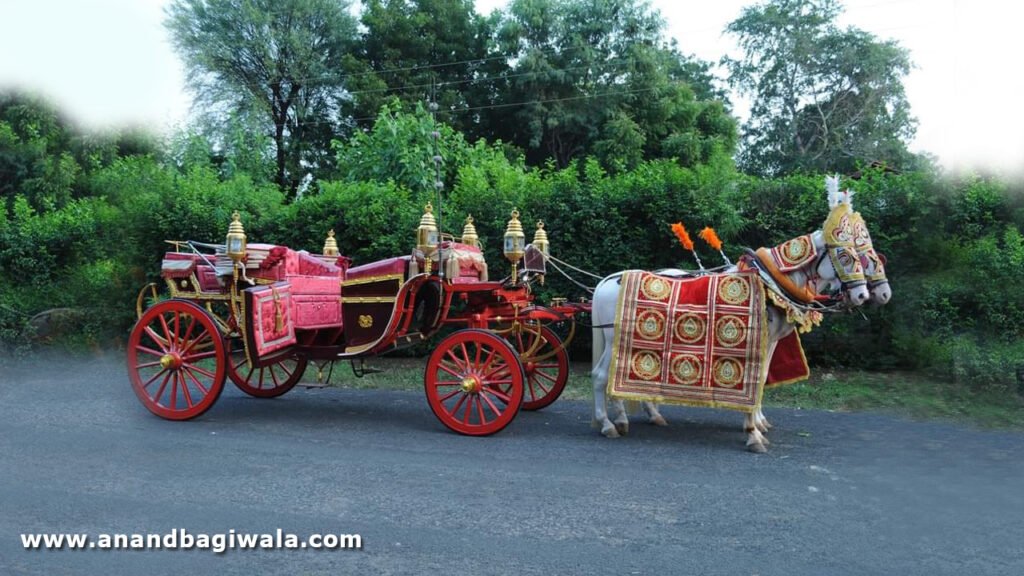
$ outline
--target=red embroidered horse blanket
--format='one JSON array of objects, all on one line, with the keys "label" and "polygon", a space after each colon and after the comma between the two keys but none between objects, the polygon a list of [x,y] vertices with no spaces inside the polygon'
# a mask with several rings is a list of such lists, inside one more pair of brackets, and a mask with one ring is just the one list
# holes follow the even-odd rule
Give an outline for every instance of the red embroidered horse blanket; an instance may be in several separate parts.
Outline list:
[{"label": "red embroidered horse blanket", "polygon": [[[755,273],[750,271],[677,279],[663,277],[640,271],[628,271],[622,276],[608,387],[609,395],[620,398],[653,401],[659,403],[720,407],[749,412],[760,405],[764,382],[768,379],[766,298],[763,285]],[[802,379],[807,373],[799,339],[786,339],[785,352],[776,355],[787,361],[772,368],[772,380],[780,383]]]}]

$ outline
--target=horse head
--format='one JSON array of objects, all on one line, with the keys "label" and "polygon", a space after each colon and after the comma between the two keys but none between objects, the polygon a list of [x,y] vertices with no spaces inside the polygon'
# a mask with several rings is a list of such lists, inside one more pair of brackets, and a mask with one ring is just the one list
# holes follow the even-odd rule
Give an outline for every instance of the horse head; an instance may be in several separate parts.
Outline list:
[{"label": "horse head", "polygon": [[885,257],[874,250],[869,231],[863,218],[859,212],[854,212],[852,216],[852,223],[854,231],[854,245],[862,266],[870,293],[872,302],[881,305],[887,304],[891,297],[891,289],[885,273]]}]

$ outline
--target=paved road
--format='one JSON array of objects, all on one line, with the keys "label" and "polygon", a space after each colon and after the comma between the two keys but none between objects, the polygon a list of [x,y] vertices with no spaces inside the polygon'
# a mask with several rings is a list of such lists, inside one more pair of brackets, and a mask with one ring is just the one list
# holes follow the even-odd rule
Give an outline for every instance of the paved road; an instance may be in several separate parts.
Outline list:
[{"label": "paved road", "polygon": [[[629,438],[611,442],[595,435],[584,403],[563,401],[540,413],[523,413],[505,432],[490,438],[466,438],[448,432],[435,420],[420,393],[299,389],[277,400],[251,400],[229,386],[213,410],[193,423],[166,422],[148,414],[135,399],[117,359],[55,360],[40,368],[0,372],[0,575],[146,574],[297,575],[374,574],[729,574],[1024,575],[1024,435],[978,431],[944,424],[916,423],[879,415],[774,410],[771,453],[756,456],[743,451],[738,414],[668,407],[669,428],[637,427]],[[161,533],[180,527],[192,534],[226,532],[360,533],[363,551],[272,550],[268,551],[24,551],[19,535],[26,532]]]}]

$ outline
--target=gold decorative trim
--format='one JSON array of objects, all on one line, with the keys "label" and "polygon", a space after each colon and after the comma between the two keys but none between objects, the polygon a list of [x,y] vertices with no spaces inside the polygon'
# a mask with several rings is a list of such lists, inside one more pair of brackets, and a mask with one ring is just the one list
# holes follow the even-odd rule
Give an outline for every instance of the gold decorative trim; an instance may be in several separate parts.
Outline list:
[{"label": "gold decorative trim", "polygon": [[386,297],[355,297],[341,296],[341,302],[350,304],[363,303],[395,303],[398,298],[394,296]]},{"label": "gold decorative trim", "polygon": [[346,280],[341,282],[342,287],[352,286],[394,280],[398,281],[401,286],[404,276],[403,274],[387,274],[389,275],[384,275],[364,277],[351,280]]}]

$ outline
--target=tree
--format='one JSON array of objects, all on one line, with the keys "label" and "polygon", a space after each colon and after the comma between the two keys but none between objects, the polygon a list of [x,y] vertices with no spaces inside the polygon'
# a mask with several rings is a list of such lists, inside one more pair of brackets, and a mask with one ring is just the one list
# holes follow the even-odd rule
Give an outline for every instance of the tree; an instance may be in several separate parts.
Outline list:
[{"label": "tree", "polygon": [[344,77],[337,65],[352,46],[356,35],[356,23],[348,11],[348,0],[174,0],[168,8],[166,24],[175,47],[183,59],[196,100],[225,116],[254,114],[265,121],[274,141],[276,166],[275,180],[281,189],[293,196],[304,178],[325,168],[324,163],[330,159],[329,142],[340,130],[339,106],[344,97]]},{"label": "tree", "polygon": [[[641,0],[513,0],[501,22],[498,35],[500,46],[513,66],[505,77],[496,107],[486,112],[503,118],[489,123],[501,130],[498,135],[526,150],[528,162],[539,164],[551,157],[560,168],[588,154],[597,154],[605,166],[627,168],[644,159],[672,156],[670,143],[685,137],[702,150],[723,146],[731,152],[735,130],[723,107],[698,99],[694,86],[705,97],[714,97],[706,66],[679,53],[675,46],[663,40],[664,19]],[[716,132],[704,132],[697,124],[697,117],[717,111],[727,120],[705,123]]]},{"label": "tree", "polygon": [[894,41],[880,41],[871,34],[855,28],[839,29],[834,22],[843,9],[839,0],[771,0],[744,9],[739,17],[727,26],[726,31],[736,36],[743,55],[738,59],[723,59],[731,74],[730,83],[742,93],[753,96],[750,118],[743,128],[743,146],[740,157],[741,166],[749,172],[764,174],[788,173],[799,170],[824,171],[849,171],[859,162],[882,162],[898,167],[912,160],[905,144],[915,133],[916,122],[911,115],[902,82],[912,67],[908,51]]},{"label": "tree", "polygon": [[350,81],[355,107],[353,115],[364,120],[361,124],[370,125],[384,103],[398,99],[407,110],[432,98],[439,104],[438,119],[474,138],[481,135],[473,110],[489,103],[486,78],[505,67],[503,59],[491,53],[492,22],[477,14],[472,0],[368,0],[360,18],[365,30],[361,36],[359,48],[345,63],[351,74]]}]

